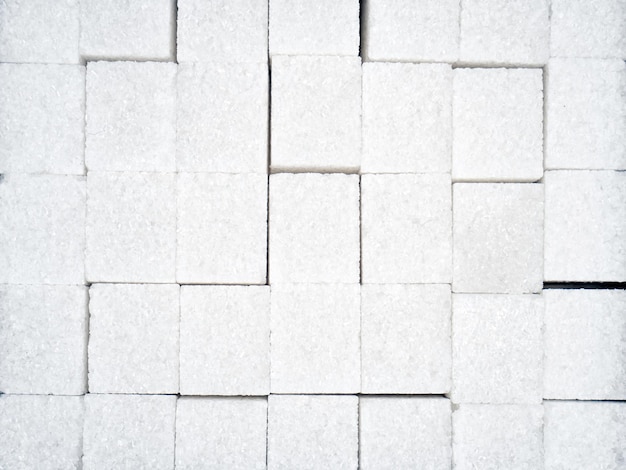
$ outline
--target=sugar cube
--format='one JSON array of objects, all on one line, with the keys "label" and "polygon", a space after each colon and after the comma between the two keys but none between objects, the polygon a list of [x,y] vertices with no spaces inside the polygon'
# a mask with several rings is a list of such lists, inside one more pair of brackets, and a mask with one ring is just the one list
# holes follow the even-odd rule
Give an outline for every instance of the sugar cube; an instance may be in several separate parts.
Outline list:
[{"label": "sugar cube", "polygon": [[178,283],[239,284],[266,284],[267,239],[267,176],[258,174],[237,174],[179,173],[178,178],[177,199],[178,203],[177,278]]},{"label": "sugar cube", "polygon": [[271,393],[354,393],[360,391],[360,294],[358,285],[336,284],[280,284],[271,286]]},{"label": "sugar cube", "polygon": [[543,298],[537,295],[453,294],[453,327],[452,348],[453,352],[452,399],[454,403],[504,403],[531,404],[540,403],[542,399],[543,361]]},{"label": "sugar cube", "polygon": [[176,48],[176,0],[80,0],[80,54],[84,60],[149,60],[174,61]]},{"label": "sugar cube", "polygon": [[172,469],[174,465],[176,396],[152,395],[104,395],[90,394],[85,397],[85,417],[83,441],[83,455],[82,462],[84,470],[120,468]]},{"label": "sugar cube", "polygon": [[455,62],[458,58],[460,0],[401,0],[390,3],[383,0],[367,0],[364,11],[363,52],[366,61],[401,62]]},{"label": "sugar cube", "polygon": [[361,142],[361,63],[359,57],[274,56],[272,60],[271,127],[271,166],[273,171],[316,171],[354,172],[359,169]]},{"label": "sugar cube", "polygon": [[178,339],[179,323],[179,285],[119,284],[95,284],[90,287],[89,355],[89,392],[94,393],[134,393],[169,394],[178,393],[179,343]]},{"label": "sugar cube", "polygon": [[[14,64],[0,64],[0,110],[0,172],[18,173],[84,174],[84,136],[85,70],[83,66],[74,65]],[[0,4],[0,13],[5,3]]]},{"label": "sugar cube", "polygon": [[180,309],[180,364],[181,372],[180,377],[181,393],[187,395],[267,395],[269,391],[270,292],[268,286],[183,286],[181,290]]},{"label": "sugar cube", "polygon": [[165,283],[174,281],[176,248],[176,216],[175,177],[174,173],[120,172],[88,172],[88,184],[86,268],[88,282],[130,282]]},{"label": "sugar cube", "polygon": [[449,64],[364,63],[363,68],[363,149],[361,173],[414,173],[449,172],[451,165],[452,133],[452,70]]},{"label": "sugar cube", "polygon": [[531,182],[539,180],[543,174],[543,93],[542,71],[538,69],[455,69],[454,74],[453,125],[454,132],[453,141],[452,176],[455,181],[504,181]]},{"label": "sugar cube", "polygon": [[514,0],[462,0],[460,23],[460,61],[464,63],[528,65],[544,65],[550,56],[550,35],[549,0],[528,0],[521,2]]},{"label": "sugar cube", "polygon": [[179,171],[239,173],[268,173],[268,70],[265,64],[183,64],[179,66],[178,81],[177,142],[177,166]]},{"label": "sugar cube", "polygon": [[294,396],[270,395],[268,399],[268,469],[298,469],[305,470],[338,468],[353,469],[358,468],[358,398],[354,396]]},{"label": "sugar cube", "polygon": [[0,469],[25,470],[35,469],[42,470],[75,469],[81,468],[81,445],[83,426],[83,397],[29,395],[0,395]]},{"label": "sugar cube", "polygon": [[614,400],[626,400],[626,369],[623,364],[626,353],[626,339],[623,333],[626,329],[626,290],[570,290],[550,289],[544,291],[545,307],[545,332],[544,336],[545,352],[544,398],[557,399]]},{"label": "sugar cube", "polygon": [[546,111],[546,147],[545,164],[547,169],[626,169],[626,88],[626,65],[623,60],[573,59],[551,59],[547,68]]},{"label": "sugar cube", "polygon": [[451,468],[452,451],[451,440],[451,406],[449,400],[442,398],[404,397],[361,397],[359,405],[360,445],[360,468],[364,470],[373,469],[430,468],[435,469]]},{"label": "sugar cube", "polygon": [[239,0],[235,2],[227,0],[178,0],[177,58],[179,62],[240,63],[250,62],[259,63],[267,63],[268,51],[268,0]]},{"label": "sugar cube", "polygon": [[450,287],[446,285],[369,285],[362,286],[361,297],[361,346],[362,392],[378,394],[433,394],[450,392],[451,382],[451,304]]},{"label": "sugar cube", "polygon": [[176,133],[176,64],[145,62],[89,62],[87,69],[86,162],[88,170],[121,171],[175,171]]},{"label": "sugar cube", "polygon": [[451,186],[449,174],[419,174],[415,175],[362,175],[361,180],[362,272],[363,283],[449,283],[451,279],[452,251],[451,247],[452,217]]},{"label": "sugar cube", "polygon": [[216,398],[180,397],[177,403],[176,420],[176,470],[195,470],[201,468],[226,468],[235,470],[266,469],[266,461],[267,400],[263,398]]},{"label": "sugar cube", "polygon": [[455,183],[453,190],[454,219],[453,223],[454,257],[453,292],[500,293],[536,293],[542,290],[543,262],[543,245],[544,187],[540,184]]},{"label": "sugar cube", "polygon": [[547,171],[545,178],[546,195],[545,220],[545,281],[579,281],[583,282],[604,281],[626,281],[626,173],[610,171]]},{"label": "sugar cube", "polygon": [[86,196],[85,177],[79,176],[6,174],[0,180],[0,265],[0,283],[19,284],[84,284],[85,217],[85,200]]},{"label": "sugar cube", "polygon": [[329,174],[275,174],[270,177],[269,239],[270,245],[270,278],[272,283],[290,282],[299,283],[359,283],[360,240],[359,219],[359,177],[355,175]]},{"label": "sugar cube", "polygon": [[495,405],[475,404],[462,404],[453,412],[453,444],[454,468],[460,470],[471,470],[479,468],[520,470],[543,468],[543,419],[544,411],[542,405],[526,405],[504,404]]},{"label": "sugar cube", "polygon": [[270,0],[269,5],[269,50],[271,55],[281,54],[286,55],[335,55],[358,56],[360,43],[359,38],[360,31],[359,0],[319,0],[315,2],[304,0],[291,1],[287,0]]}]

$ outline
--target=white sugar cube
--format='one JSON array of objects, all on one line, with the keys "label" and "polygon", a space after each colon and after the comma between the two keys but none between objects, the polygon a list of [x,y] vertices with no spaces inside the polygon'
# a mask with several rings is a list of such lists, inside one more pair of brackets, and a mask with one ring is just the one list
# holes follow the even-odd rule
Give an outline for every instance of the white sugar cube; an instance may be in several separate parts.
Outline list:
[{"label": "white sugar cube", "polygon": [[356,469],[358,465],[358,398],[354,396],[291,396],[271,395],[268,400],[268,469],[300,469],[304,470],[340,468]]},{"label": "white sugar cube", "polygon": [[181,290],[180,309],[180,385],[181,393],[187,395],[267,395],[269,391],[270,292],[268,286],[183,286]]},{"label": "white sugar cube", "polygon": [[275,174],[270,177],[269,248],[270,258],[270,278],[272,283],[290,282],[299,283],[359,283],[360,240],[359,219],[359,179],[358,175],[322,174]]},{"label": "white sugar cube", "polygon": [[338,57],[274,56],[272,60],[271,127],[271,166],[273,171],[334,171],[353,172],[359,169],[361,142],[361,63],[359,57]]},{"label": "white sugar cube", "polygon": [[453,140],[452,176],[455,181],[506,181],[531,182],[539,180],[543,174],[543,94],[542,71],[538,69],[455,69],[454,74],[453,122],[454,135]]},{"label": "white sugar cube", "polygon": [[546,109],[546,148],[545,163],[547,169],[626,169],[626,84],[626,65],[623,60],[571,59],[551,59],[547,68]]},{"label": "white sugar cube", "polygon": [[271,393],[353,393],[360,391],[360,293],[358,285],[288,284],[278,284],[271,287]]},{"label": "white sugar cube", "polygon": [[[73,0],[52,3],[47,0],[30,0],[26,2],[19,0],[6,0],[0,3],[0,62],[27,63],[49,63],[78,64],[80,60],[78,50],[79,33],[80,29],[79,20],[79,1]],[[5,87],[5,80],[0,81]]]},{"label": "white sugar cube", "polygon": [[359,50],[360,18],[359,14],[360,2],[356,0],[320,0],[313,2],[302,0],[293,1],[285,0],[270,0],[269,5],[269,50],[271,55],[281,54],[288,55],[335,55],[358,56]]},{"label": "white sugar cube", "polygon": [[86,191],[85,178],[80,176],[32,175],[8,174],[0,177],[0,262],[0,283],[19,284],[83,284],[85,280],[84,271],[85,225],[85,205]]},{"label": "white sugar cube", "polygon": [[360,431],[360,468],[364,470],[373,469],[442,469],[451,467],[452,452],[451,439],[451,408],[449,400],[441,398],[403,397],[361,397],[359,421]]},{"label": "white sugar cube", "polygon": [[363,285],[361,296],[361,306],[362,392],[378,394],[433,394],[450,392],[451,382],[451,306],[450,287],[446,285]]},{"label": "white sugar cube", "polygon": [[26,470],[35,469],[42,470],[81,469],[81,444],[83,429],[83,397],[16,395],[0,395],[0,469]]},{"label": "white sugar cube", "polygon": [[453,444],[454,468],[460,470],[473,470],[479,468],[521,470],[543,468],[543,417],[544,411],[542,405],[503,405],[461,404],[453,414]]},{"label": "white sugar cube", "polygon": [[622,470],[625,463],[624,450],[626,446],[626,403],[620,402],[545,401],[544,433],[545,470],[580,470],[595,469]]},{"label": "white sugar cube", "polygon": [[452,401],[456,403],[540,403],[542,399],[543,361],[543,297],[536,295],[453,294],[453,359]]},{"label": "white sugar cube", "polygon": [[266,469],[266,461],[267,400],[263,398],[214,398],[182,397],[177,401],[176,423],[176,470],[195,470],[201,468],[226,468],[235,470]]},{"label": "white sugar cube", "polygon": [[460,2],[456,0],[401,0],[390,3],[383,0],[367,0],[364,11],[363,54],[367,61],[406,62],[454,62],[458,59],[459,37],[459,18]]},{"label": "white sugar cube", "polygon": [[545,281],[626,281],[626,173],[610,171],[548,171],[545,177],[546,196],[545,219]]},{"label": "white sugar cube", "polygon": [[89,307],[90,315],[89,328],[90,332],[88,357],[89,367],[89,392],[94,393],[133,393],[169,394],[178,393],[179,343],[178,339],[179,323],[179,285],[117,284],[94,284],[89,289],[90,298]]},{"label": "white sugar cube", "polygon": [[543,271],[544,187],[540,184],[504,184],[480,183],[472,184],[456,183],[453,189],[454,225],[454,259],[453,292],[500,293],[533,293],[541,291]]},{"label": "white sugar cube", "polygon": [[134,395],[90,395],[85,396],[85,417],[83,441],[83,456],[82,461],[84,470],[123,468],[136,468],[160,470],[170,469],[174,467],[176,396]]},{"label": "white sugar cube", "polygon": [[550,35],[549,0],[526,0],[521,2],[514,0],[462,0],[460,23],[461,27],[460,38],[460,61],[465,63],[530,65],[544,65],[550,56]]},{"label": "white sugar cube", "polygon": [[267,236],[267,176],[258,174],[238,174],[179,173],[178,178],[177,198],[178,202],[177,281],[183,283],[234,284],[266,284]]},{"label": "white sugar cube", "polygon": [[177,142],[177,166],[179,171],[239,173],[268,173],[268,70],[266,64],[184,64],[179,66],[178,81]]},{"label": "white sugar cube", "polygon": [[[84,174],[84,138],[85,68],[77,65],[7,64],[0,64],[0,110],[0,172],[30,173]],[[4,4],[0,3],[0,12]]]},{"label": "white sugar cube", "polygon": [[176,220],[175,175],[171,173],[89,172],[88,181],[86,270],[88,282],[134,282],[165,283],[174,281],[176,248]]},{"label": "white sugar cube", "polygon": [[623,365],[626,354],[626,339],[623,334],[626,329],[626,290],[562,290],[550,289],[544,291],[545,305],[545,353],[544,398],[559,399],[612,400],[626,400],[626,370]]},{"label": "white sugar cube", "polygon": [[623,59],[626,55],[626,37],[624,33],[626,26],[626,3],[622,0],[598,0],[594,1],[580,0],[551,0],[551,57],[582,57],[615,58]]},{"label": "white sugar cube", "polygon": [[84,60],[150,60],[171,61],[175,60],[176,42],[176,0],[80,0],[80,54]]},{"label": "white sugar cube", "polygon": [[225,0],[178,0],[177,56],[178,62],[241,63],[249,62],[267,63],[268,49],[268,0],[239,0],[232,2]]},{"label": "white sugar cube", "polygon": [[364,63],[363,68],[363,154],[360,173],[410,173],[449,172],[451,165],[452,135],[452,68],[447,64]]},{"label": "white sugar cube", "polygon": [[89,170],[127,171],[175,171],[176,133],[176,65],[167,63],[133,62],[90,62],[87,68],[86,163]]},{"label": "white sugar cube", "polygon": [[74,395],[85,394],[86,388],[87,303],[87,289],[82,286],[45,286],[5,285],[0,287],[0,390],[4,393]]},{"label": "white sugar cube", "polygon": [[451,279],[452,251],[452,211],[450,175],[442,174],[425,175],[362,175],[361,180],[362,267],[363,283],[449,283]]}]

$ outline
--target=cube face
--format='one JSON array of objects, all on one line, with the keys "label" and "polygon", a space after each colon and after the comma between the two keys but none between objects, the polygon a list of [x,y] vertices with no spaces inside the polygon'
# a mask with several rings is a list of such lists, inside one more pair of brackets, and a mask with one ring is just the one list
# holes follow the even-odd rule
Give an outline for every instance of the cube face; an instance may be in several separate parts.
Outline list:
[{"label": "cube face", "polygon": [[162,63],[114,62],[90,62],[87,69],[87,115],[86,164],[89,170],[120,171],[175,171],[176,133],[176,65]]},{"label": "cube face", "polygon": [[454,62],[458,59],[459,47],[459,18],[460,2],[453,0],[422,0],[416,1],[406,0],[394,2],[392,6],[382,0],[367,1],[365,12],[364,55],[367,61],[388,61],[422,62],[433,61]]},{"label": "cube face", "polygon": [[271,286],[271,393],[354,393],[360,391],[360,347],[359,342],[360,328],[359,285],[333,285],[311,284],[305,285],[284,284]]},{"label": "cube face", "polygon": [[325,55],[358,56],[360,42],[359,38],[360,24],[359,11],[360,5],[358,0],[322,0],[312,3],[305,0],[299,0],[295,2],[286,0],[272,0],[269,5],[270,20],[269,33],[269,45],[270,55]]},{"label": "cube face", "polygon": [[453,333],[452,344],[453,356],[452,399],[454,403],[502,403],[531,404],[540,403],[542,399],[543,363],[543,298],[537,295],[503,295],[453,294]]},{"label": "cube face", "polygon": [[542,288],[543,262],[543,243],[544,189],[542,184],[470,184],[456,183],[453,188],[454,226],[454,259],[453,292],[496,293],[518,294],[539,292]]},{"label": "cube face", "polygon": [[133,393],[169,394],[178,393],[178,371],[179,285],[97,284],[90,287],[89,359],[89,392],[94,393]]},{"label": "cube face", "polygon": [[461,470],[481,468],[534,469],[543,468],[543,419],[544,411],[542,405],[497,405],[463,404],[453,414],[453,423],[454,435],[453,444],[454,468]]},{"label": "cube face", "polygon": [[609,171],[548,171],[545,177],[546,197],[545,220],[545,281],[626,281],[626,263],[624,262],[626,250],[626,173]]},{"label": "cube face", "polygon": [[334,468],[358,468],[358,398],[354,396],[292,396],[270,395],[268,399],[268,469],[296,468],[301,469]]},{"label": "cube face", "polygon": [[181,378],[181,393],[188,395],[267,395],[269,391],[270,292],[268,286],[183,286],[181,292],[181,345],[180,356]]},{"label": "cube face", "polygon": [[268,72],[265,64],[184,64],[179,66],[178,86],[177,137],[177,166],[180,171],[238,173],[267,173],[268,163]]},{"label": "cube face", "polygon": [[451,408],[449,400],[441,398],[423,398],[419,397],[403,398],[362,397],[359,404],[360,434],[360,467],[364,470],[370,469],[417,468],[451,468],[452,451],[451,440]]},{"label": "cube face", "polygon": [[626,355],[626,343],[621,332],[626,328],[626,292],[622,290],[544,290],[545,306],[545,353],[544,398],[553,399],[610,400],[626,400],[626,371],[623,366],[623,359]]},{"label": "cube face", "polygon": [[272,150],[271,165],[272,171],[338,171],[353,172],[359,169],[361,144],[361,65],[359,57],[307,57],[275,56],[272,60],[272,117],[271,144]]},{"label": "cube face", "polygon": [[125,0],[80,0],[80,55],[85,60],[148,60],[173,61],[176,47],[175,36],[176,8],[174,0],[144,0],[129,2]]},{"label": "cube face", "polygon": [[360,238],[359,221],[359,179],[358,175],[276,174],[270,176],[270,212],[269,216],[270,242],[270,275],[272,283],[359,283]]},{"label": "cube face", "polygon": [[544,65],[550,56],[550,25],[548,0],[531,0],[523,2],[491,0],[463,0],[463,6],[461,10],[460,55],[460,62],[485,64]]},{"label": "cube face", "polygon": [[81,446],[83,427],[83,397],[27,395],[1,395],[0,400],[0,468],[25,469],[35,468],[44,470],[80,468],[82,451]]},{"label": "cube face", "polygon": [[589,402],[545,401],[545,407],[544,444],[545,448],[545,466],[547,470],[568,469],[581,470],[589,468],[596,468],[619,469],[623,463],[623,450],[626,446],[626,405],[622,402]]},{"label": "cube face", "polygon": [[450,391],[451,381],[451,306],[450,287],[446,285],[363,285],[361,295],[361,350],[362,392],[378,394],[398,393],[403,394],[429,394],[446,393]]},{"label": "cube face", "polygon": [[[84,138],[85,70],[83,66],[74,65],[12,64],[0,64],[0,81],[2,85],[0,98],[0,172],[21,173],[84,174]],[[0,10],[6,6],[3,2]]]},{"label": "cube face", "polygon": [[86,389],[85,373],[86,369],[87,322],[87,289],[82,286],[42,286],[6,285],[0,287],[0,389],[3,393],[75,395],[85,394]]},{"label": "cube face", "polygon": [[[79,22],[79,1],[74,1],[51,3],[46,0],[37,0],[29,1],[26,5],[18,0],[7,0],[0,5],[0,62],[25,63],[38,63],[79,64],[78,44],[80,27]],[[6,81],[2,79],[3,86],[6,86]]]},{"label": "cube face", "polygon": [[545,165],[547,169],[626,169],[626,104],[622,98],[626,93],[626,64],[621,60],[569,59],[551,59],[547,68],[547,87],[546,94],[547,124]]},{"label": "cube face", "polygon": [[177,279],[179,283],[234,284],[266,284],[267,213],[267,176],[250,174],[231,175],[227,174],[181,173],[178,176]]},{"label": "cube face", "polygon": [[88,282],[131,282],[166,283],[174,281],[176,246],[176,220],[175,175],[171,173],[89,172],[88,179],[87,229],[86,268]]},{"label": "cube face", "polygon": [[263,398],[198,398],[184,397],[178,399],[176,415],[176,469],[189,470],[200,468],[255,469],[266,469],[267,400]]},{"label": "cube face", "polygon": [[37,175],[27,175],[9,174],[0,179],[0,219],[3,228],[0,232],[0,263],[4,267],[0,271],[0,283],[15,284],[84,284],[85,214],[85,178],[77,176]]},{"label": "cube face", "polygon": [[363,150],[361,173],[416,173],[449,172],[451,167],[452,131],[452,70],[449,65],[432,64],[364,63],[363,68]]},{"label": "cube face", "polygon": [[452,259],[451,255],[452,209],[450,176],[443,174],[426,175],[362,175],[361,180],[362,267],[362,283],[450,283]]},{"label": "cube face", "polygon": [[234,3],[226,0],[178,0],[177,58],[180,63],[197,62],[222,63],[226,62],[247,63],[267,63],[268,47],[268,0],[245,0]]},{"label": "cube face", "polygon": [[454,133],[452,175],[455,181],[474,181],[531,182],[539,180],[543,174],[543,93],[542,71],[538,69],[455,69],[454,74],[453,123]]},{"label": "cube face", "polygon": [[626,53],[626,40],[624,36],[624,30],[626,18],[626,5],[620,0],[605,0],[591,3],[583,0],[551,0],[551,57],[574,57],[623,58]]}]

